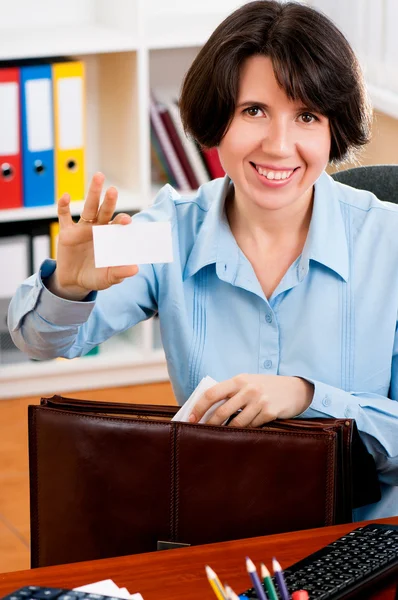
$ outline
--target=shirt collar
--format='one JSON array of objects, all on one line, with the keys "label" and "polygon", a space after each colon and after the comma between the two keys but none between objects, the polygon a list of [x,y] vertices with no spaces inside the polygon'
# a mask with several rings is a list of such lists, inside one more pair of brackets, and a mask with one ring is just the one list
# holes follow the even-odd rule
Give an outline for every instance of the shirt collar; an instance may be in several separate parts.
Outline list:
[{"label": "shirt collar", "polygon": [[190,253],[184,271],[184,280],[190,277],[207,265],[217,263],[217,274],[222,273],[222,279],[232,280],[233,270],[236,274],[238,259],[239,249],[235,239],[230,230],[224,208],[226,198],[232,184],[229,177],[225,175],[224,179],[218,179],[200,187],[199,194],[212,194],[208,211]]},{"label": "shirt collar", "polygon": [[344,220],[339,199],[339,185],[324,171],[316,182],[315,187],[313,210],[309,231],[303,250],[299,266],[299,278],[303,279],[308,271],[310,260],[316,261],[334,271],[347,282],[349,275],[349,256],[346,232]]},{"label": "shirt collar", "polygon": [[[313,211],[309,231],[298,266],[299,279],[302,280],[308,272],[310,259],[331,268],[347,282],[349,274],[349,264],[348,247],[344,222],[339,201],[339,191],[338,184],[324,171],[316,182],[315,187]],[[207,265],[216,263],[217,274],[221,279],[232,282],[235,280],[239,263],[239,248],[229,226],[224,208],[226,198],[232,184],[229,177],[225,176],[223,180],[218,179],[200,188],[199,194],[211,194],[212,198],[209,204],[209,209],[188,258],[183,275],[184,280],[193,275]]]}]

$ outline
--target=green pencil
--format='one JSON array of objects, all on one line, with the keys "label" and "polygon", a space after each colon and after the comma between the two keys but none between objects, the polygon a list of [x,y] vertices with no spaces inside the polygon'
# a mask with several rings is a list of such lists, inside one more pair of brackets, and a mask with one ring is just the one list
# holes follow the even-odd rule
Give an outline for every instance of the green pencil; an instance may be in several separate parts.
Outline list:
[{"label": "green pencil", "polygon": [[270,573],[266,566],[265,566],[262,562],[260,566],[261,570],[261,576],[263,580],[263,583],[269,596],[269,600],[278,600],[278,598],[273,582],[271,578]]}]

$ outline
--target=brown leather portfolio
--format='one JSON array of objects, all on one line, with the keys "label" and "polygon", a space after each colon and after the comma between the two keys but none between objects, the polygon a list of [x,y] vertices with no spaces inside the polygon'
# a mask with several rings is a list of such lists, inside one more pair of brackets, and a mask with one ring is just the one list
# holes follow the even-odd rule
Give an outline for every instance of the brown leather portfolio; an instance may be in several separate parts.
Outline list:
[{"label": "brown leather portfolio", "polygon": [[55,396],[29,408],[30,497],[31,501],[31,562],[34,567],[157,550],[160,542],[199,544],[317,527],[351,521],[352,507],[376,501],[380,498],[374,461],[363,446],[352,420],[325,419],[276,421],[256,429],[241,429],[224,426],[197,425],[170,421],[178,407],[81,401]]}]

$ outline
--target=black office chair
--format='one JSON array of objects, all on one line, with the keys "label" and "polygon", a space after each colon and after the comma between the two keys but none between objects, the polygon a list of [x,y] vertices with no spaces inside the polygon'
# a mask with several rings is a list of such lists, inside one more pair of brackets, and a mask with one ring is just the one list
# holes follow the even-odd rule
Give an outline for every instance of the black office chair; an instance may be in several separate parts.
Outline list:
[{"label": "black office chair", "polygon": [[369,191],[375,194],[380,200],[398,203],[398,164],[382,164],[376,165],[363,166],[340,171],[332,174],[332,178],[341,183],[346,184],[355,188]]}]

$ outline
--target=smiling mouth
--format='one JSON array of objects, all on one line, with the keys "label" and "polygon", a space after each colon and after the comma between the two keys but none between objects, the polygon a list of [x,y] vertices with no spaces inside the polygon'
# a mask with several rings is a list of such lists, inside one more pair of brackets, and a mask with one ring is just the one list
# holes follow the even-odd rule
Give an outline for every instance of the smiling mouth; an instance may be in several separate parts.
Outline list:
[{"label": "smiling mouth", "polygon": [[277,181],[281,180],[285,180],[289,179],[292,175],[299,167],[293,169],[281,170],[274,170],[261,167],[252,162],[250,164],[254,167],[259,174],[265,178],[270,181],[277,180]]}]

